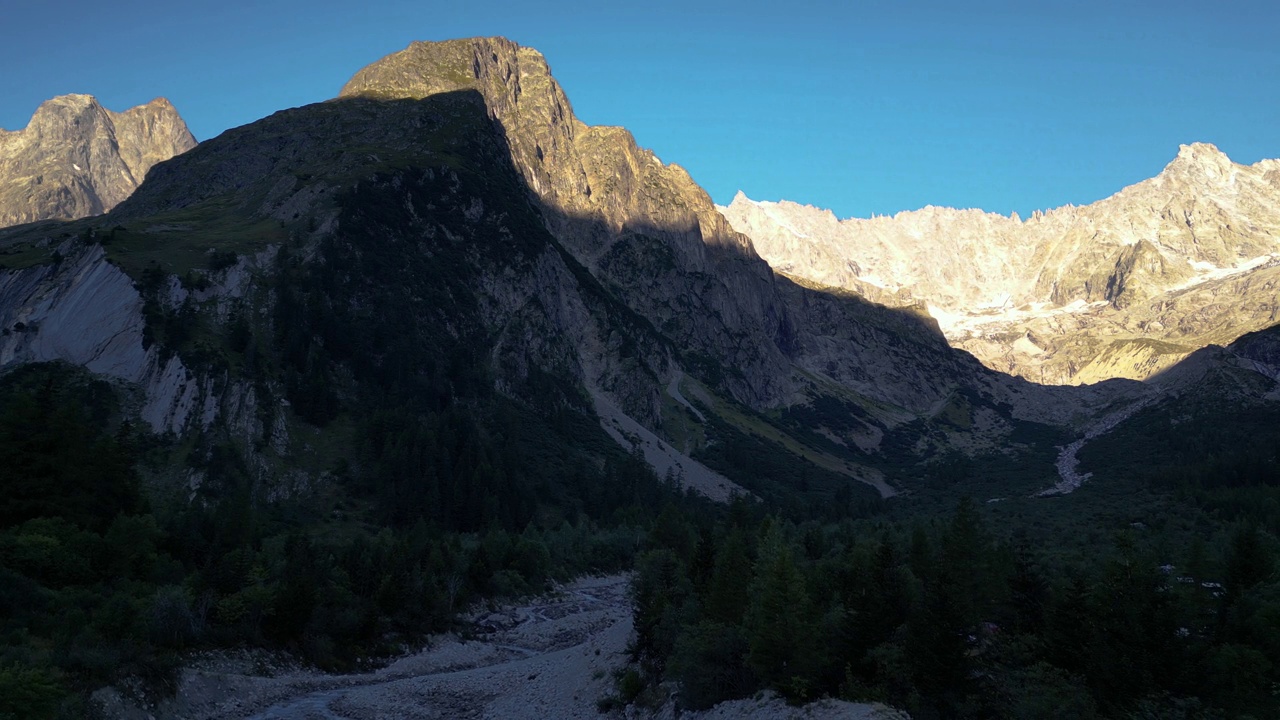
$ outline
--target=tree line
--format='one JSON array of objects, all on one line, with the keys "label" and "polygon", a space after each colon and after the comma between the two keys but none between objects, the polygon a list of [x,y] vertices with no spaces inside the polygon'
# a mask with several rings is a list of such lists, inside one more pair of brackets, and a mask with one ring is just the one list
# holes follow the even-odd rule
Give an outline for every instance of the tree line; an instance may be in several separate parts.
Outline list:
[{"label": "tree line", "polygon": [[655,523],[637,560],[633,593],[636,635],[631,675],[619,686],[627,701],[642,700],[663,681],[676,681],[682,705],[697,709],[771,688],[795,703],[827,696],[859,701],[879,701],[908,710],[914,718],[1178,718],[1273,717],[1280,706],[1280,582],[1276,578],[1277,542],[1254,525],[1240,524],[1219,554],[1176,564],[1139,549],[1124,533],[1089,563],[1063,568],[1047,548],[1032,547],[1024,538],[995,536],[974,503],[964,499],[947,519],[910,522],[791,522],[739,504],[717,523],[669,508]]}]

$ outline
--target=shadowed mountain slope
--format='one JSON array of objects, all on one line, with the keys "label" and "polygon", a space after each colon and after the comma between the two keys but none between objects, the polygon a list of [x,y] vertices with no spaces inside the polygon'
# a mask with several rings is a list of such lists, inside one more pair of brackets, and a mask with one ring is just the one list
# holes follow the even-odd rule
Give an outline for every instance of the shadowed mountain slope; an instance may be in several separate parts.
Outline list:
[{"label": "shadowed mountain slope", "polygon": [[264,483],[297,485],[303,438],[339,418],[364,415],[387,397],[435,412],[462,402],[513,402],[534,413],[558,409],[592,421],[626,451],[641,453],[654,469],[722,498],[735,480],[763,497],[827,496],[856,479],[888,493],[937,452],[989,453],[1027,423],[1068,424],[1135,388],[1122,386],[1082,392],[1044,388],[993,372],[948,346],[929,317],[776,276],[681,167],[663,164],[621,128],[590,128],[578,121],[541,55],[501,38],[412,45],[358,73],[335,101],[288,110],[226,133],[156,167],[139,190],[105,218],[54,229],[17,228],[0,240],[12,271],[0,282],[6,326],[24,326],[0,341],[5,363],[67,358],[142,387],[144,415],[156,430],[224,432]]},{"label": "shadowed mountain slope", "polygon": [[662,163],[651,151],[637,147],[630,133],[620,128],[587,126],[579,121],[540,53],[499,38],[415,44],[360,71],[343,89],[342,96],[425,97],[445,89],[477,89],[507,138],[513,162],[544,207],[549,229],[582,263],[683,348],[717,357],[743,376],[730,381],[735,398],[758,408],[790,403],[807,384],[794,371],[825,377],[918,413],[946,396],[958,382],[998,386],[987,391],[1004,395],[1006,385],[979,370],[962,356],[947,352],[933,324],[916,312],[892,312],[858,300],[806,302],[816,296],[773,274],[757,256],[749,239],[732,230],[706,194],[681,167]]},{"label": "shadowed mountain slope", "polygon": [[[661,163],[622,129],[583,126],[537,53],[498,38],[414,45],[358,73],[340,99],[287,110],[225,133],[154,167],[135,193],[104,216],[0,229],[0,444],[6,481],[0,542],[8,607],[5,653],[43,670],[8,677],[46,679],[41,696],[98,686],[143,673],[172,689],[171,663],[205,648],[269,648],[345,672],[394,656],[396,708],[409,671],[443,678],[434,662],[404,664],[404,648],[445,629],[479,600],[538,591],[549,578],[636,568],[634,660],[685,646],[675,632],[711,607],[707,647],[686,653],[693,683],[743,672],[757,628],[822,663],[769,663],[797,696],[861,692],[865,678],[901,677],[951,699],[928,646],[940,638],[958,688],[1010,658],[993,641],[1026,652],[1016,624],[976,603],[1021,605],[1016,550],[986,538],[978,514],[1079,544],[1099,564],[1096,537],[1153,520],[1092,493],[1119,488],[1094,481],[1055,501],[1033,496],[1061,479],[1057,464],[1093,471],[1094,455],[1136,428],[1159,432],[1184,416],[1143,414],[1182,400],[1228,417],[1238,397],[1265,400],[1276,343],[1267,334],[1199,353],[1150,384],[1118,380],[1093,387],[1043,387],[993,371],[949,345],[928,315],[774,273],[680,168]],[[1079,649],[1078,629],[1107,616],[1098,638],[1113,638],[1149,605],[1112,613],[1112,594],[1084,598],[1105,615],[1065,615],[1061,647]],[[295,674],[277,708],[341,712],[345,701]],[[1114,677],[1114,644],[1086,645],[1095,677]],[[224,666],[186,671],[178,692],[201,688],[227,674]],[[472,616],[481,635],[523,620],[523,612]],[[929,517],[960,494],[994,501],[962,504],[950,524]],[[574,707],[589,715],[621,701],[574,692]],[[1172,623],[1145,634],[1200,652]],[[245,697],[228,691],[227,716],[246,715]],[[969,602],[966,618],[933,612]],[[769,679],[727,685],[746,695]],[[1118,450],[1150,459],[1147,445]]]}]

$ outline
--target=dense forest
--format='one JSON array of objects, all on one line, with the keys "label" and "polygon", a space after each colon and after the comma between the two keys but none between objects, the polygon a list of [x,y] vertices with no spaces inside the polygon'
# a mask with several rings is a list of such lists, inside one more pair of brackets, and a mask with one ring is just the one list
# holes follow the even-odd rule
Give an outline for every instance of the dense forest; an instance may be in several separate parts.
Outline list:
[{"label": "dense forest", "polygon": [[[682,706],[700,708],[769,688],[796,702],[827,696],[889,703],[919,717],[1274,717],[1280,683],[1280,549],[1271,515],[1280,479],[1271,442],[1229,448],[1232,434],[1188,424],[1199,446],[1155,436],[1166,420],[1142,418],[1092,450],[1094,463],[1126,447],[1147,447],[1138,481],[1209,524],[1187,542],[1154,544],[1135,528],[1116,533],[1089,555],[1066,555],[982,503],[962,499],[944,515],[863,509],[863,518],[832,519],[829,509],[804,520],[795,505],[785,517],[745,499],[717,508],[686,497],[599,437],[608,464],[584,466],[571,449],[592,433],[590,419],[576,412],[536,421],[518,404],[443,405],[432,411],[378,410],[359,419],[362,473],[347,468],[347,494],[326,507],[257,502],[235,453],[218,445],[196,453],[209,480],[188,502],[166,502],[142,482],[173,452],[172,443],[128,422],[119,390],[68,365],[31,365],[0,378],[0,464],[5,470],[0,513],[0,717],[75,717],[88,713],[86,690],[130,675],[160,692],[172,687],[184,653],[214,647],[276,648],[327,670],[386,655],[450,624],[475,598],[539,592],[550,579],[633,566],[636,635],[630,667],[618,675],[618,696],[602,704],[655,701],[662,681],[675,680]],[[1192,466],[1183,451],[1209,460]]]},{"label": "dense forest", "polygon": [[[251,647],[281,650],[324,669],[349,668],[360,659],[386,656],[428,634],[450,628],[456,613],[478,598],[541,591],[548,580],[628,567],[656,507],[683,498],[631,457],[616,451],[603,468],[574,468],[571,453],[554,451],[532,466],[510,460],[530,444],[572,448],[566,439],[537,435],[546,425],[527,421],[519,407],[455,410],[418,418],[416,423],[377,412],[364,421],[363,458],[385,482],[350,481],[350,492],[329,506],[267,504],[256,498],[234,452],[223,446],[195,454],[209,478],[189,503],[154,503],[142,482],[152,461],[168,457],[168,443],[123,420],[115,390],[71,367],[36,364],[0,377],[0,654],[0,719],[83,718],[90,710],[84,690],[132,676],[153,692],[172,691],[183,653],[204,648]],[[424,511],[445,501],[460,512],[448,515]]]},{"label": "dense forest", "polygon": [[[1131,422],[1090,444],[1082,457],[1096,478],[1074,496],[1056,501],[999,497],[980,503],[963,496],[944,512],[936,512],[937,499],[894,501],[890,510],[868,519],[798,521],[742,502],[717,519],[670,509],[655,522],[636,564],[634,665],[619,680],[617,701],[653,701],[662,681],[676,681],[682,703],[695,709],[769,688],[795,702],[826,696],[888,703],[918,718],[1270,718],[1280,713],[1280,415],[1264,404],[1227,404],[1195,393],[1144,411]],[[983,472],[980,458],[951,489],[930,485],[930,496],[964,495],[968,474]]]},{"label": "dense forest", "polygon": [[[377,662],[455,624],[459,613],[480,599],[527,594],[577,574],[634,568],[635,637],[630,664],[601,708],[660,702],[674,681],[681,704],[696,709],[770,688],[795,703],[826,696],[886,702],[918,718],[1265,718],[1280,715],[1280,429],[1280,415],[1262,405],[1237,408],[1218,402],[1153,407],[1085,448],[1081,458],[1096,478],[1069,498],[1027,498],[1052,461],[1056,430],[1021,426],[1030,453],[926,458],[889,469],[905,496],[888,500],[761,437],[713,420],[715,440],[696,451],[699,460],[739,481],[759,498],[719,507],[681,493],[604,434],[578,381],[531,364],[498,392],[492,340],[483,330],[478,263],[529,261],[549,240],[531,212],[474,222],[456,196],[523,198],[521,187],[476,173],[416,172],[361,181],[340,206],[347,232],[308,246],[293,235],[276,252],[257,293],[222,313],[166,301],[167,274],[154,266],[138,273],[149,345],[154,342],[203,375],[252,388],[257,420],[177,437],[137,425],[137,393],[60,364],[22,366],[0,376],[0,720],[82,718],[93,710],[87,691],[128,678],[151,693],[172,692],[183,660],[199,650],[243,647],[282,652],[325,670]],[[583,273],[584,296],[623,337],[645,338],[644,324]],[[839,416],[843,406],[814,406],[771,419],[803,426],[806,412]],[[298,474],[312,484],[300,491],[273,493],[272,483]],[[203,277],[194,271],[180,281],[195,287]],[[215,254],[209,271],[233,261]]]},{"label": "dense forest", "polygon": [[1276,542],[1252,524],[1237,525],[1219,558],[1202,547],[1189,548],[1176,566],[1137,548],[1133,538],[1123,533],[1090,565],[1065,568],[1021,537],[995,537],[974,502],[964,500],[949,518],[910,523],[792,523],[739,505],[717,523],[669,510],[654,525],[636,565],[634,669],[618,684],[624,700],[642,699],[658,680],[677,680],[683,704],[696,709],[769,688],[796,702],[825,696],[882,701],[908,710],[914,718],[1274,717],[1280,655],[1280,583],[1275,582]]},{"label": "dense forest", "polygon": [[[0,718],[82,717],[91,709],[82,689],[132,676],[156,692],[171,691],[184,654],[207,648],[250,647],[281,650],[321,668],[340,669],[388,655],[452,624],[457,613],[478,598],[540,591],[549,579],[634,566],[635,636],[632,665],[618,674],[618,694],[601,705],[660,702],[663,681],[676,681],[681,704],[694,709],[771,688],[795,703],[826,696],[888,703],[921,718],[1266,718],[1280,706],[1280,549],[1273,522],[1279,483],[1274,443],[1238,443],[1224,418],[1186,426],[1196,443],[1160,436],[1168,421],[1154,411],[1091,449],[1090,458],[1134,475],[1134,483],[1184,509],[1197,525],[1187,541],[1153,543],[1140,528],[1123,529],[1072,555],[985,504],[962,498],[943,514],[868,507],[837,520],[829,508],[803,516],[801,502],[784,515],[752,500],[717,508],[682,495],[600,437],[605,466],[584,463],[577,450],[594,425],[579,412],[538,420],[514,402],[373,410],[357,419],[361,470],[338,467],[346,492],[309,505],[262,503],[231,448],[214,445],[189,455],[208,480],[190,498],[170,502],[143,482],[171,461],[172,443],[128,422],[120,390],[69,366],[35,364],[0,377],[0,467],[5,468],[0,514]],[[1276,428],[1259,410],[1237,420]]]}]

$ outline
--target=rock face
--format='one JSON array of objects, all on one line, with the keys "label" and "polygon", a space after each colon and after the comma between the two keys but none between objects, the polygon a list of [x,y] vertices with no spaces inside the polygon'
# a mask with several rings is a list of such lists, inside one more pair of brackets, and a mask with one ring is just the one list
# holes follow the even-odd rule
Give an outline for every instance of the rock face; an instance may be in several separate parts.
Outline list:
[{"label": "rock face", "polygon": [[59,361],[80,365],[97,374],[135,384],[144,392],[140,416],[157,432],[179,432],[203,415],[207,427],[213,407],[201,407],[211,401],[176,355],[163,356],[158,346],[145,347],[143,301],[131,279],[116,266],[106,261],[101,246],[69,249],[63,262],[16,271],[0,271],[0,369],[21,363]]},{"label": "rock face", "polygon": [[89,95],[64,95],[45,102],[36,111],[26,129],[14,132],[0,131],[0,227],[50,219],[75,219],[105,213],[133,193],[154,165],[192,148],[197,143],[170,102],[162,97],[119,114],[104,108]]},{"label": "rock face", "polygon": [[[718,448],[770,444],[784,467],[806,464],[834,492],[833,476],[872,484],[884,496],[895,490],[881,468],[930,457],[935,450],[991,451],[1027,421],[1074,423],[1115,398],[1113,392],[1041,387],[993,371],[948,346],[933,320],[915,309],[894,309],[776,275],[682,168],[662,163],[621,128],[591,128],[578,121],[540,53],[499,38],[416,44],[360,71],[334,101],[287,110],[225,133],[155,168],[137,191],[103,218],[82,220],[69,227],[29,226],[0,233],[12,295],[0,299],[0,319],[35,318],[40,334],[11,339],[2,365],[56,358],[93,366],[99,347],[126,347],[127,367],[113,375],[140,387],[151,404],[189,408],[157,415],[154,427],[230,436],[270,493],[308,485],[297,468],[310,456],[305,425],[322,428],[343,408],[369,407],[399,396],[430,407],[521,404],[534,417],[574,414],[601,423],[604,436],[712,497],[725,497],[743,472]],[[72,279],[43,270],[93,246],[104,251],[82,259],[103,279],[124,268],[137,290],[94,327],[120,328],[118,340],[72,343],[40,317],[78,313]],[[160,359],[178,358],[186,372],[174,389],[154,381]],[[750,491],[772,493],[767,477]]]},{"label": "rock face", "polygon": [[856,299],[811,291],[773,273],[754,251],[750,240],[732,228],[707,195],[680,166],[662,163],[651,151],[638,147],[630,133],[617,127],[590,127],[579,121],[541,53],[501,38],[481,38],[437,43],[416,43],[361,70],[343,88],[341,97],[418,98],[459,90],[477,90],[504,135],[514,164],[541,205],[547,226],[578,261],[691,357],[711,358],[724,369],[724,385],[738,401],[757,409],[794,403],[815,378],[831,381],[858,394],[915,413],[925,412],[962,385],[975,385],[1004,397],[1009,391],[1002,382],[948,349],[930,321],[918,313],[889,311]]},{"label": "rock face", "polygon": [[[501,38],[479,38],[438,43],[416,43],[361,70],[344,86],[340,97],[421,98],[449,91],[477,90],[504,134],[514,164],[538,199],[552,211],[544,214],[550,228],[580,262],[621,289],[628,304],[648,306],[640,310],[683,347],[721,357],[720,349],[740,345],[741,335],[770,337],[782,323],[771,286],[773,273],[750,252],[748,240],[731,230],[706,195],[680,167],[664,165],[651,152],[638,148],[629,132],[616,127],[589,127],[579,121],[541,53]],[[733,390],[750,404],[774,404],[794,393],[785,357],[769,338],[763,343],[753,342],[727,359],[745,376]],[[672,273],[698,272],[707,282],[695,288],[669,287]],[[709,329],[699,315],[721,318]],[[683,295],[684,309],[669,306]],[[642,273],[638,265],[656,264]],[[722,276],[735,275],[732,286]]]},{"label": "rock face", "polygon": [[891,306],[923,305],[937,320],[952,345],[970,351],[990,367],[1048,384],[1081,384],[1117,377],[1145,379],[1209,343],[1225,344],[1244,333],[1277,323],[1277,275],[1280,271],[1280,160],[1265,160],[1250,166],[1234,164],[1213,145],[1187,144],[1159,175],[1086,207],[1067,206],[1022,219],[977,211],[930,207],[889,217],[837,220],[830,212],[788,202],[753,202],[740,193],[723,212],[735,228],[751,237],[758,252],[781,273],[848,290]]}]

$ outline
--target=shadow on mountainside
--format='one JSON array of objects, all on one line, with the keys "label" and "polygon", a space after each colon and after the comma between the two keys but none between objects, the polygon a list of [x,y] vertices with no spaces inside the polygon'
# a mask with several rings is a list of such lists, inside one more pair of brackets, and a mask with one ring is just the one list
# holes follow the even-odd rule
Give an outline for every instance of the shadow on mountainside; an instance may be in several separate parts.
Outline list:
[{"label": "shadow on mountainside", "polygon": [[[308,203],[384,174],[416,167],[468,168],[488,177],[507,202],[510,183],[518,182],[562,248],[610,292],[676,345],[685,371],[755,409],[794,401],[790,364],[911,412],[924,412],[967,379],[996,377],[967,355],[950,349],[931,318],[870,303],[855,296],[806,288],[775,274],[742,237],[739,245],[709,244],[696,226],[634,222],[614,228],[598,217],[566,213],[538,199],[510,158],[483,138],[488,133],[504,150],[509,144],[501,124],[488,117],[481,93],[466,89],[417,100],[340,99],[280,112],[248,126],[233,129],[154,169],[137,193],[97,224],[106,227],[206,206],[216,199],[224,215],[269,215],[286,223],[305,218]],[[299,205],[302,215],[287,212],[291,205]]]},{"label": "shadow on mountainside", "polygon": [[[504,126],[492,117],[481,92],[463,89],[418,99],[345,98],[279,112],[254,123],[236,128],[152,169],[137,192],[108,215],[53,229],[100,238],[110,259],[139,280],[151,267],[179,277],[201,272],[218,253],[255,254],[284,243],[300,247],[334,237],[353,249],[328,261],[352,264],[324,271],[339,276],[375,272],[381,285],[422,282],[404,271],[426,263],[443,285],[416,290],[383,316],[428,340],[414,345],[352,324],[353,337],[327,337],[322,345],[337,361],[376,373],[412,374],[415,357],[397,357],[450,344],[473,343],[460,362],[491,364],[499,390],[530,404],[574,402],[570,385],[605,394],[637,421],[676,442],[673,415],[702,413],[723,398],[735,405],[744,448],[760,436],[836,474],[857,476],[849,462],[879,462],[871,455],[898,452],[921,454],[915,441],[927,433],[939,444],[1009,429],[1024,420],[1064,424],[1100,402],[1097,389],[1043,387],[989,370],[968,354],[949,347],[932,319],[908,310],[891,309],[849,294],[802,286],[773,272],[742,235],[733,233],[698,186],[644,188],[634,169],[614,163],[606,143],[593,169],[608,182],[585,190],[573,209],[555,201],[518,167]],[[822,428],[801,417],[782,429],[760,412],[781,413],[825,401]],[[564,379],[552,395],[540,396],[535,375]],[[696,381],[680,393],[681,377]],[[302,354],[299,373],[312,363]]]}]

